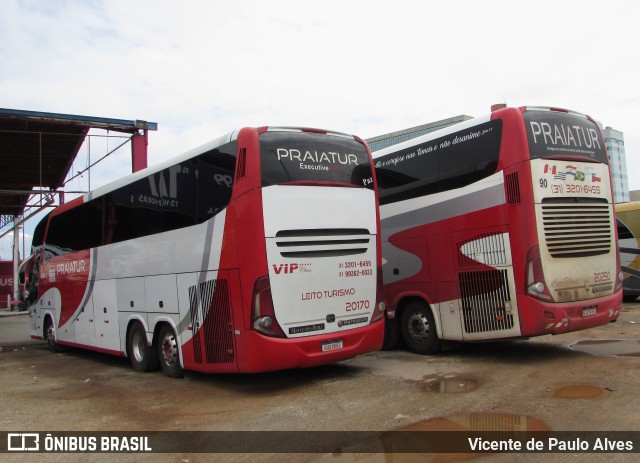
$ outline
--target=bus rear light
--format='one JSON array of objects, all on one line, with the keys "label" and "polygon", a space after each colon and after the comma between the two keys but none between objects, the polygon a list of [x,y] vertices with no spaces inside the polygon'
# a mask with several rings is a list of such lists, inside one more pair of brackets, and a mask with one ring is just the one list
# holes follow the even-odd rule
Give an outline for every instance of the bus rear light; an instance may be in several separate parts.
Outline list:
[{"label": "bus rear light", "polygon": [[377,278],[376,301],[376,307],[372,314],[370,324],[380,319],[384,316],[386,308],[386,304],[384,300],[383,289],[383,279],[382,268],[378,267],[377,270]]},{"label": "bus rear light", "polygon": [[526,285],[525,290],[527,294],[537,299],[545,301],[554,301],[548,289],[545,284],[545,280],[539,248],[538,246],[529,249],[527,254],[526,269]]},{"label": "bus rear light", "polygon": [[386,308],[386,304],[385,303],[381,301],[376,305],[376,309],[372,312],[370,324],[377,321],[384,317],[385,312]]},{"label": "bus rear light", "polygon": [[278,323],[275,314],[271,291],[269,277],[265,276],[257,280],[254,286],[252,314],[253,329],[265,335],[276,337],[286,337]]}]

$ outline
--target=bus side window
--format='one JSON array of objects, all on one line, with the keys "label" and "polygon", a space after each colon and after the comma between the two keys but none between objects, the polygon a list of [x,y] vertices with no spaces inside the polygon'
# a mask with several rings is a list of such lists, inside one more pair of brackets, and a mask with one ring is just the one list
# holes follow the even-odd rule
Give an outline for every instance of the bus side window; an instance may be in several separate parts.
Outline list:
[{"label": "bus side window", "polygon": [[114,242],[113,237],[115,228],[118,222],[115,212],[115,206],[111,205],[105,205],[103,209],[103,216],[104,232],[103,244],[105,245],[110,244]]},{"label": "bus side window", "polygon": [[209,219],[228,206],[231,199],[234,180],[237,144],[236,142],[232,142],[202,155],[198,158],[198,190],[197,219],[199,223]]},{"label": "bus side window", "polygon": [[45,240],[46,244],[46,249],[51,254],[44,257],[48,258],[54,256],[87,249],[101,245],[102,241],[102,213],[100,208],[96,208],[94,202],[90,202],[76,207],[56,216],[51,217],[47,233]]},{"label": "bus side window", "polygon": [[429,194],[435,193],[439,191],[439,183],[438,160],[435,156],[420,156],[399,164],[392,166],[377,169],[377,178],[380,191],[380,204],[410,199]]},{"label": "bus side window", "polygon": [[633,234],[630,230],[620,219],[616,219],[617,225],[618,239],[632,239],[634,238]]},{"label": "bus side window", "polygon": [[235,168],[236,141],[201,155],[197,158],[171,166],[128,185],[109,195],[105,202],[107,210],[103,215],[105,219],[105,244],[109,244],[175,230],[199,224],[209,219],[227,206],[230,200],[233,183],[233,172]]},{"label": "bus side window", "polygon": [[231,198],[237,146],[235,141],[203,154],[196,159],[174,165],[134,182],[103,197],[99,197],[51,218],[46,238],[45,260],[55,256],[183,228],[201,223],[211,218],[227,206]]}]

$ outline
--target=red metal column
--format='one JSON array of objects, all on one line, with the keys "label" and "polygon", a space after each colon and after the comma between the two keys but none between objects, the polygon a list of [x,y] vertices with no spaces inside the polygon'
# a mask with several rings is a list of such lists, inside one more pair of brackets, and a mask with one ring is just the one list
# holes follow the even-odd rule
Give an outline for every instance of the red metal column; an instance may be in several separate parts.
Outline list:
[{"label": "red metal column", "polygon": [[132,172],[136,172],[143,169],[147,167],[147,155],[148,137],[148,133],[146,129],[141,132],[143,133],[138,132],[132,136]]}]

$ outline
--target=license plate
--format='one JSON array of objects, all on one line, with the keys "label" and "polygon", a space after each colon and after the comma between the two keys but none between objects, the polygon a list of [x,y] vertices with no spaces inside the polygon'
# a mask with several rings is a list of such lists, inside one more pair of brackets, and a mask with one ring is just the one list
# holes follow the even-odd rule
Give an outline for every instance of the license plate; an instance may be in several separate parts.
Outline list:
[{"label": "license plate", "polygon": [[594,307],[588,307],[582,308],[582,317],[588,317],[596,315],[597,311],[597,309],[594,305]]},{"label": "license plate", "polygon": [[343,340],[334,340],[336,341],[332,341],[324,342],[322,344],[322,352],[328,352],[342,349],[343,347]]}]

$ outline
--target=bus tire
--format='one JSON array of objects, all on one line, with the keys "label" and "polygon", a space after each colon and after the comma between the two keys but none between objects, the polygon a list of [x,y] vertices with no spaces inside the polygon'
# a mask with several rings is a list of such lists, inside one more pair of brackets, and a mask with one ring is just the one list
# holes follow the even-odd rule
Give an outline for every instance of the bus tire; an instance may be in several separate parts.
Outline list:
[{"label": "bus tire", "polygon": [[638,297],[637,295],[623,295],[623,302],[630,303],[635,301]]},{"label": "bus tire", "polygon": [[45,320],[44,329],[44,338],[47,344],[49,351],[54,353],[59,351],[59,346],[57,342],[56,334],[55,325],[51,317],[47,316]]},{"label": "bus tire", "polygon": [[397,318],[390,319],[385,316],[385,325],[383,345],[382,350],[390,350],[396,347],[398,343],[400,336],[400,328],[399,323]]},{"label": "bus tire", "polygon": [[432,354],[441,351],[441,342],[437,335],[434,317],[429,307],[421,301],[412,301],[406,306],[402,312],[401,323],[401,331],[404,342],[408,349],[413,352],[419,354]]},{"label": "bus tire", "polygon": [[171,377],[177,378],[183,376],[183,370],[180,364],[179,349],[177,337],[173,329],[170,325],[165,324],[161,328],[159,333],[157,347],[160,364],[165,375]]},{"label": "bus tire", "polygon": [[139,321],[134,321],[130,327],[127,337],[127,352],[131,363],[135,371],[142,372],[151,371],[157,369],[158,365],[158,352],[154,347],[148,345],[147,341],[146,332],[143,326]]}]

